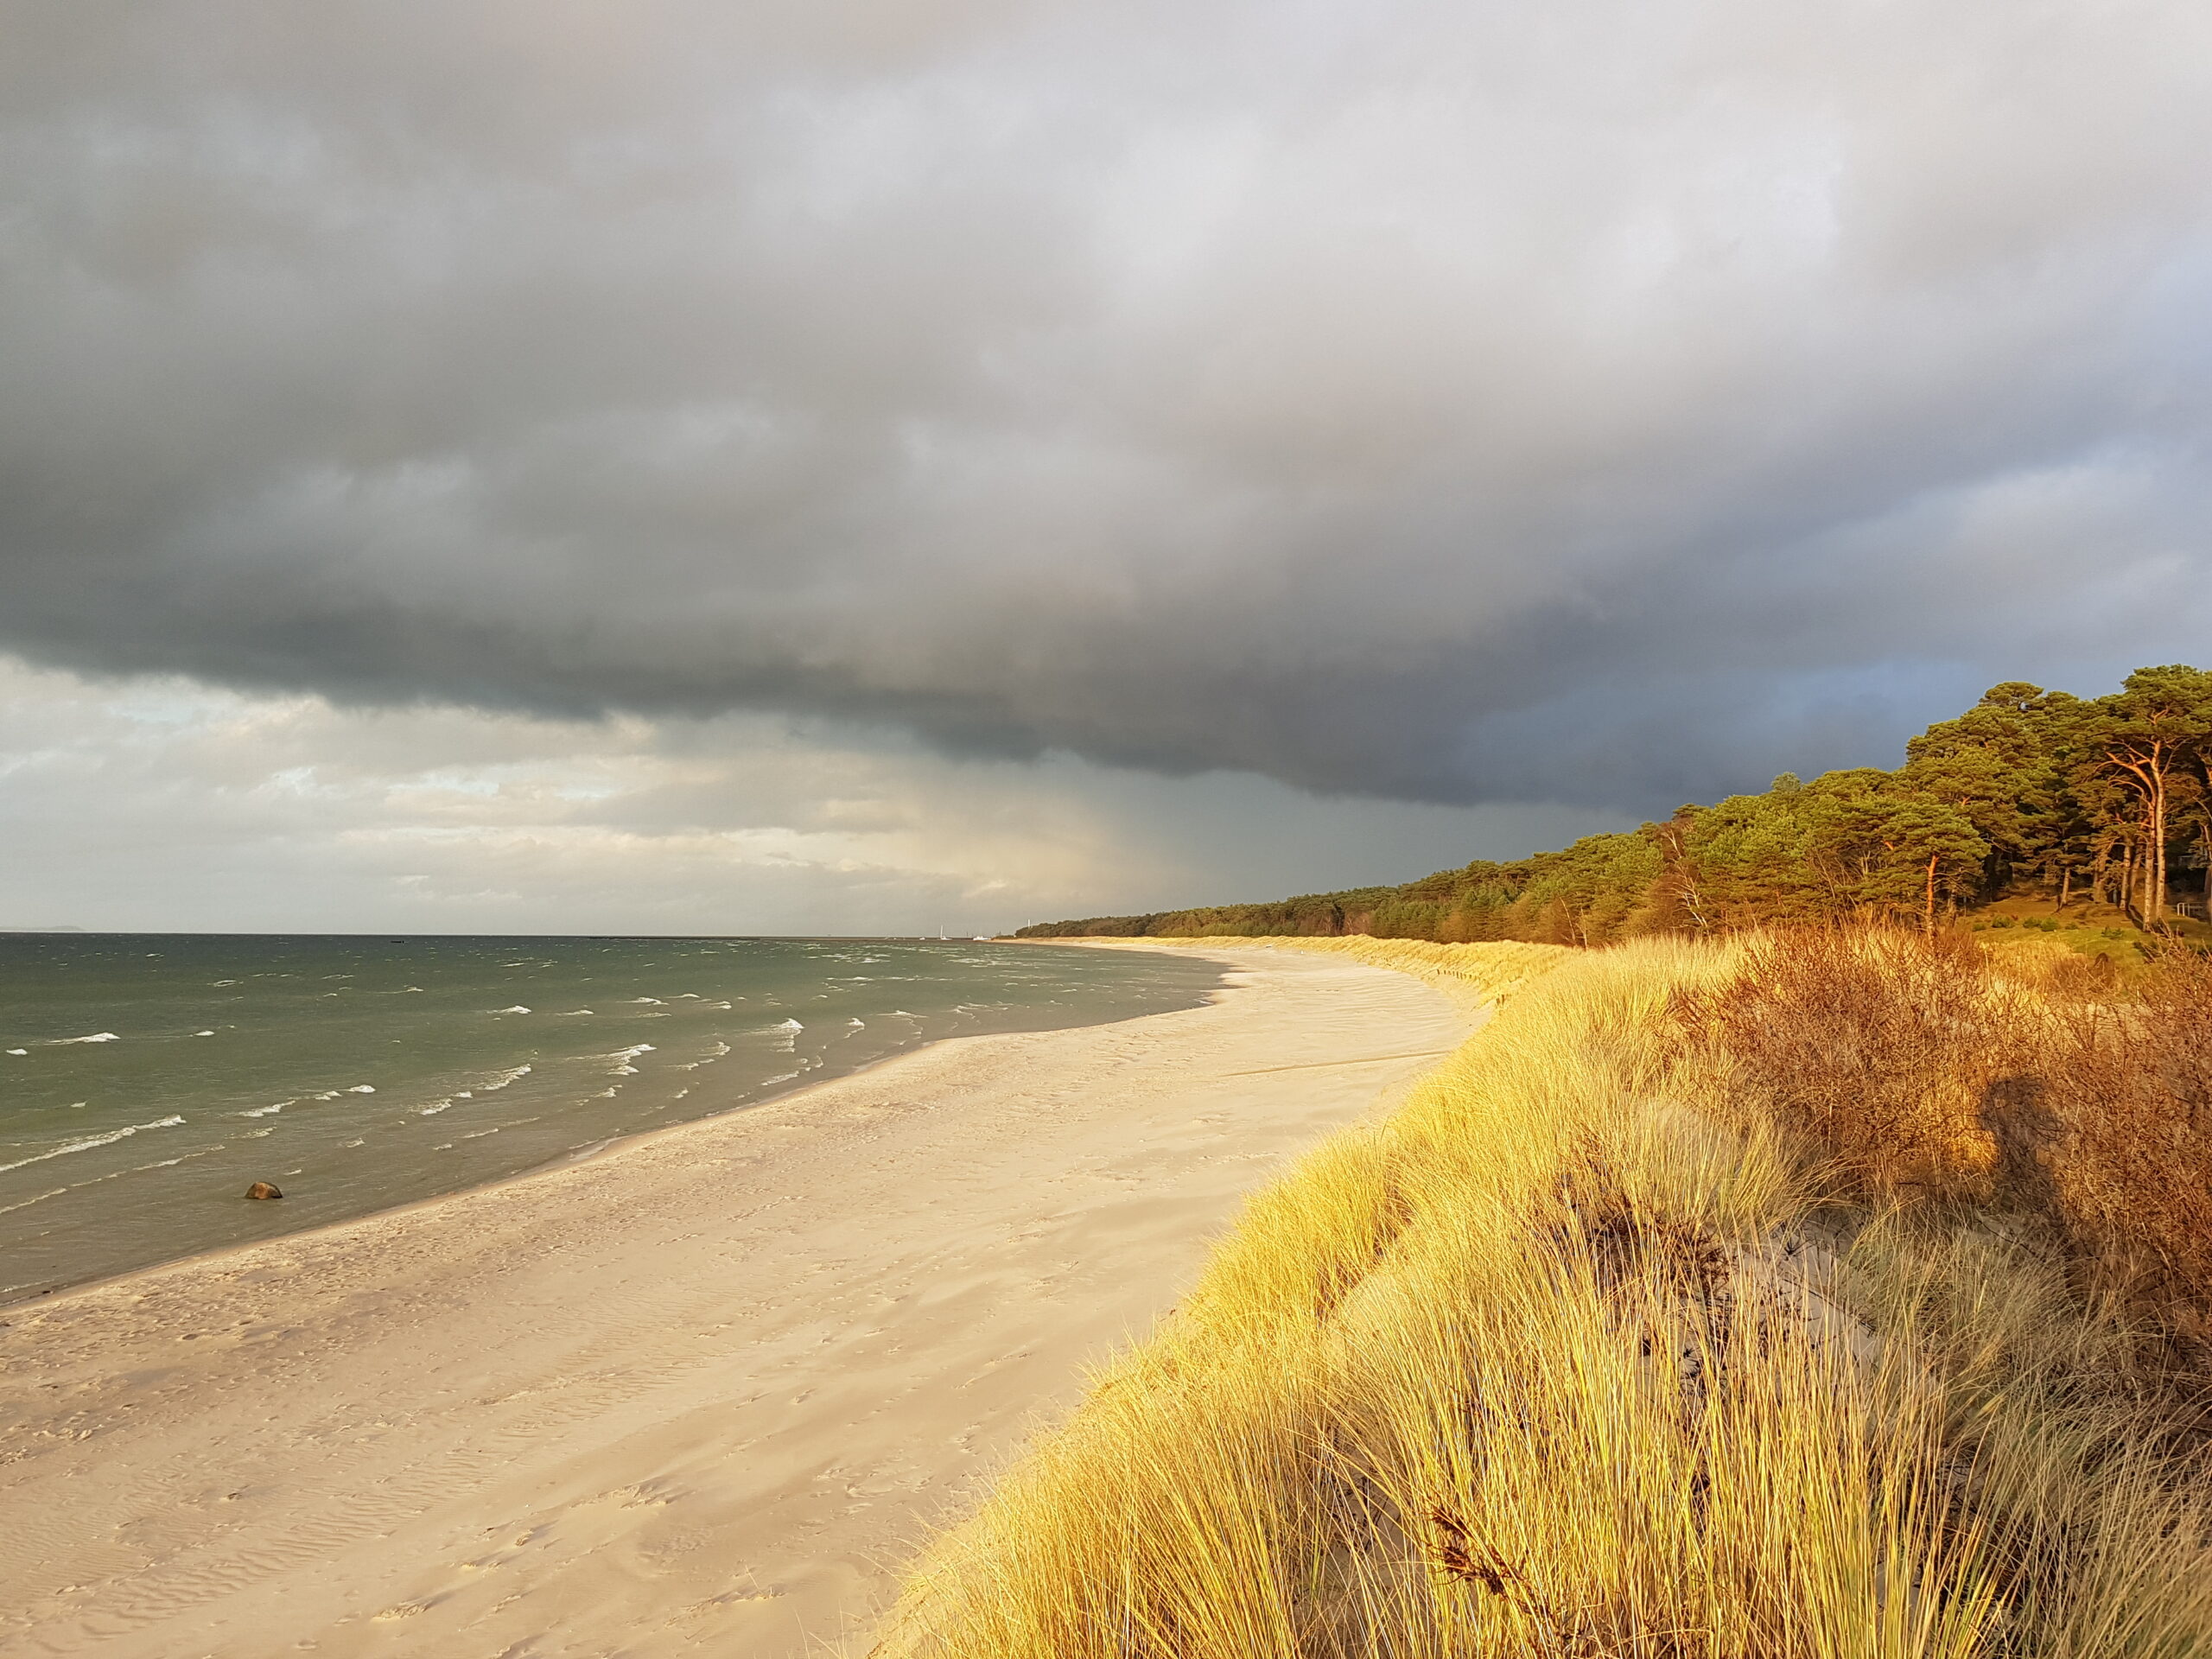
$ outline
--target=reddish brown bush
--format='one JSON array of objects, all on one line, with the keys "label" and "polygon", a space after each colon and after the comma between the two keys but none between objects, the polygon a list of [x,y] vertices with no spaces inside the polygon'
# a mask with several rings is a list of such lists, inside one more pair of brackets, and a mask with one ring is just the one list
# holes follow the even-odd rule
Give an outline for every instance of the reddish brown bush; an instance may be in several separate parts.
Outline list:
[{"label": "reddish brown bush", "polygon": [[2175,948],[2124,980],[2100,963],[2035,963],[2024,976],[2008,958],[2001,980],[1970,940],[1877,931],[1777,933],[1752,945],[1736,979],[1682,1008],[1689,1023],[1726,1061],[1726,1084],[1748,1109],[1767,1111],[1832,1147],[1844,1168],[1870,1189],[1993,1201],[2043,1219],[2083,1255],[2118,1272],[2201,1338],[2212,1310],[2212,958]]},{"label": "reddish brown bush", "polygon": [[2031,1071],[2042,1144],[2033,1147],[2055,1207],[2076,1238],[2105,1257],[2136,1268],[2166,1300],[2212,1309],[2212,961],[2184,950],[2163,953],[2141,978],[2135,1001],[2051,1001],[2036,1043]]},{"label": "reddish brown bush", "polygon": [[1807,931],[1773,934],[1751,944],[1737,979],[1684,1010],[1731,1063],[1728,1085],[1746,1101],[1826,1143],[1859,1180],[1872,1187],[1980,1193],[1986,1187],[1994,1154],[1980,1107],[2003,1069],[1986,963],[1976,947],[1956,937],[1869,929]]}]

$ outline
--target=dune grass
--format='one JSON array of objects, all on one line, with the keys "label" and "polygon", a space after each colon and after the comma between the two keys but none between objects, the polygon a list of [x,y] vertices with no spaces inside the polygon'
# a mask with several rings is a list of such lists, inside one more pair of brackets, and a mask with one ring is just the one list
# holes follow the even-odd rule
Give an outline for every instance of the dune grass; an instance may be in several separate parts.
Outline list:
[{"label": "dune grass", "polygon": [[1338,1135],[1253,1201],[1173,1319],[1102,1373],[1071,1421],[1042,1439],[915,1568],[876,1650],[887,1659],[1343,1659],[1354,1656],[2179,1656],[2212,1652],[2212,1558],[2192,1403],[2170,1373],[2171,1352],[2083,1279],[2074,1259],[1996,1196],[2004,1151],[1941,1065],[1884,1109],[1919,1138],[1894,1169],[1821,1131],[1816,1099],[1790,1096],[1789,1067],[1879,1067],[1882,1021],[1761,1049],[1727,1013],[1778,971],[1759,943],[1649,941],[1600,951],[1332,939],[1311,945],[1494,988],[1506,999],[1493,1021],[1385,1120]]}]

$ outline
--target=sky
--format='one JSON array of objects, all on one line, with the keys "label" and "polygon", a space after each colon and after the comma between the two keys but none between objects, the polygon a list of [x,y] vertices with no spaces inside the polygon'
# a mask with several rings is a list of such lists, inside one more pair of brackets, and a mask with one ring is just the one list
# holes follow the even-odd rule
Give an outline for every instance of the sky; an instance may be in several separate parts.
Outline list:
[{"label": "sky", "polygon": [[830,0],[0,1],[0,925],[536,931],[988,931],[1034,919],[1362,885],[1554,844],[1798,772],[1898,760],[1904,737],[2005,679],[2101,692],[2137,664],[2207,658],[2212,525],[2212,12],[2196,3],[1381,0],[920,0],[894,7]]}]

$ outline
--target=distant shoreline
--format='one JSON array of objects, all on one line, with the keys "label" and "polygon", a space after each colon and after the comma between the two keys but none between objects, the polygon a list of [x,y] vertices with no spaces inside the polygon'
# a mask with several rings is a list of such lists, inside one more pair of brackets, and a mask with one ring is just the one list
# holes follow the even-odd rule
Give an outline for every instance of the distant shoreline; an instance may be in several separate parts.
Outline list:
[{"label": "distant shoreline", "polygon": [[[0,1134],[0,1307],[19,1306],[135,1273],[556,1168],[680,1122],[747,1109],[956,1035],[1091,1023],[1190,1003],[1219,984],[1219,968],[1170,953],[1088,963],[972,944],[594,942],[522,950],[532,962],[486,965],[518,949],[506,940],[429,944],[236,938],[176,943],[76,935],[14,938],[10,1041],[29,1057],[0,1059],[11,1090]],[[283,1200],[250,1205],[241,1196],[261,1179],[283,1187]],[[97,1029],[124,1039],[90,1046],[55,1039]],[[327,999],[316,979],[340,982],[368,1001]]]}]

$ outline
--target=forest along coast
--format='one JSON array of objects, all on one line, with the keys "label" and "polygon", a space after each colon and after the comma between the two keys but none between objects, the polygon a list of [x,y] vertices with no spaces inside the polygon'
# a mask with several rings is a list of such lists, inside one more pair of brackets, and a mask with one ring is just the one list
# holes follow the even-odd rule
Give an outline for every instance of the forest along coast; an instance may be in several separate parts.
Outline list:
[{"label": "forest along coast", "polygon": [[1447,941],[1520,940],[1589,946],[1635,937],[1879,917],[1928,930],[1957,920],[1986,930],[2030,928],[2058,934],[2082,950],[2132,963],[2144,934],[2212,941],[2205,905],[2212,855],[2212,672],[2174,664],[2137,670],[2114,694],[2088,699],[2017,681],[1993,686],[1973,709],[1911,739],[1901,768],[1847,768],[1804,781],[1785,772],[1768,791],[1680,808],[1670,818],[1513,862],[1478,861],[1395,887],[1365,887],[1275,901],[1039,924],[1021,936],[1238,937],[1363,935]]}]

